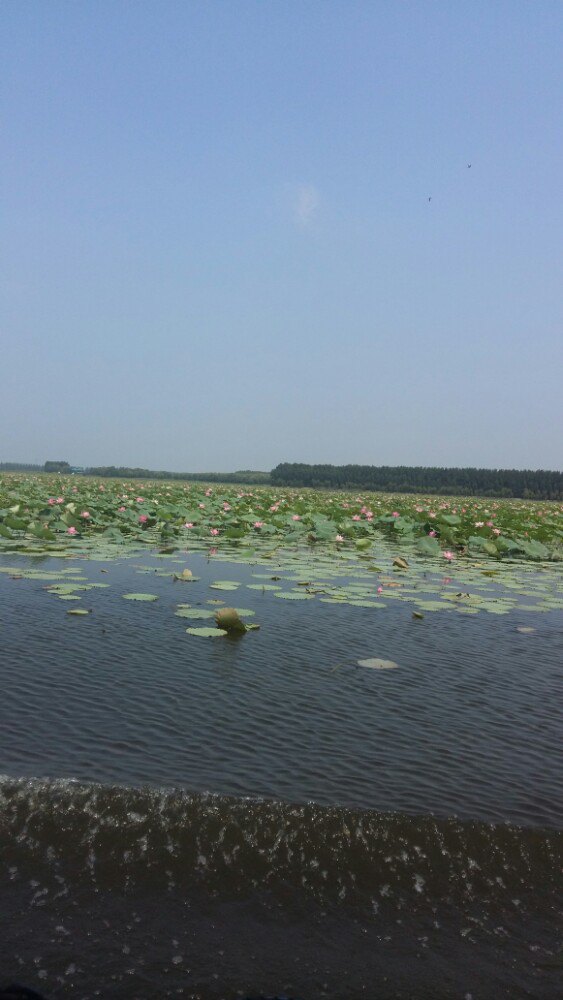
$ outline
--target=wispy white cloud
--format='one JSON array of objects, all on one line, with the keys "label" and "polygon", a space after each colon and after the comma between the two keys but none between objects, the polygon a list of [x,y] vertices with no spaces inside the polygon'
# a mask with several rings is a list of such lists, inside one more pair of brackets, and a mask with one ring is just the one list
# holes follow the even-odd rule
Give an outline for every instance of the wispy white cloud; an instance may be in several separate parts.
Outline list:
[{"label": "wispy white cloud", "polygon": [[307,184],[303,184],[298,187],[295,205],[295,214],[296,220],[300,226],[307,227],[312,221],[318,209],[320,201],[319,194],[316,188],[312,185]]}]

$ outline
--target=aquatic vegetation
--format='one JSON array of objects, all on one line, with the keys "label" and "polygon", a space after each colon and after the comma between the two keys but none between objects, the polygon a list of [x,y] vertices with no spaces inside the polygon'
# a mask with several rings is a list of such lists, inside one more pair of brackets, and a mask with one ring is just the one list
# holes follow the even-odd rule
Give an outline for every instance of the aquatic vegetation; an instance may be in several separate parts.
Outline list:
[{"label": "aquatic vegetation", "polygon": [[246,632],[247,628],[242,621],[236,609],[229,607],[219,609],[215,613],[215,619],[217,627],[233,634],[242,634]]},{"label": "aquatic vegetation", "polygon": [[367,668],[382,670],[396,669],[399,665],[394,661],[377,658],[369,658],[356,661],[358,665]]},{"label": "aquatic vegetation", "polygon": [[[278,616],[297,614],[301,603],[316,600],[322,613],[337,616],[344,607],[349,615],[372,615],[405,605],[406,621],[426,629],[435,614],[476,615],[482,613],[501,616],[517,611],[535,615],[563,609],[563,508],[557,503],[345,493],[190,483],[97,481],[89,478],[0,475],[0,572],[21,580],[45,581],[46,592],[61,601],[80,601],[83,592],[109,587],[80,574],[101,562],[135,558],[134,572],[156,578],[175,592],[173,616],[186,619],[208,619],[205,630],[189,625],[188,634],[210,637],[228,633],[227,612],[237,615],[239,632],[258,627],[241,622],[256,609],[228,609],[218,597],[241,590],[270,606]],[[139,604],[138,615],[152,613],[142,606],[159,600],[159,593],[137,593],[131,585],[130,592],[116,596]],[[252,567],[253,582],[237,577],[237,566]],[[204,572],[205,561],[222,564],[225,572]],[[189,590],[190,604],[176,604],[178,593]],[[33,568],[33,561],[48,560],[45,568]],[[219,605],[222,610],[201,608],[204,603]],[[73,565],[63,569],[65,560],[73,560]]]},{"label": "aquatic vegetation", "polygon": [[175,547],[189,544],[192,549],[206,549],[211,538],[215,547],[249,545],[256,549],[303,545],[340,551],[351,548],[368,553],[378,538],[386,537],[400,547],[413,542],[421,556],[442,556],[448,563],[460,557],[543,561],[563,559],[562,504],[554,502],[357,493],[266,487],[240,488],[232,484],[208,486],[198,483],[152,481],[146,483],[57,476],[0,475],[0,551],[55,551],[92,554],[93,549],[106,550],[123,545]]}]

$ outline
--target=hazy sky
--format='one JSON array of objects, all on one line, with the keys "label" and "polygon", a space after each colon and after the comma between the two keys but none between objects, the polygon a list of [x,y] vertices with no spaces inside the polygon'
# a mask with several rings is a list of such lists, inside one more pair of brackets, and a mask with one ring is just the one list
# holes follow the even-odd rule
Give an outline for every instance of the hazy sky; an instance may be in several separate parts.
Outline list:
[{"label": "hazy sky", "polygon": [[280,461],[561,468],[563,356],[563,2],[532,2],[377,2],[289,0],[86,0],[3,0],[0,11],[3,116],[2,327],[0,354],[0,461],[64,459],[74,464],[127,464],[174,470],[269,469]]}]

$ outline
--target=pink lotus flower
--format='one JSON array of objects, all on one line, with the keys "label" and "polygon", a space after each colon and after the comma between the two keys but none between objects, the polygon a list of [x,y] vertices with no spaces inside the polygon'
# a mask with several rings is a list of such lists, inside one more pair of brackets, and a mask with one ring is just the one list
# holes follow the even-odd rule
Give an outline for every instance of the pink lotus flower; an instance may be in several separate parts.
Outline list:
[{"label": "pink lotus flower", "polygon": [[213,490],[209,489],[205,491],[205,495],[207,496],[211,496]]},{"label": "pink lotus flower", "polygon": [[396,511],[394,511],[393,513],[392,511],[392,516],[395,517],[399,517],[400,515],[400,513]]},{"label": "pink lotus flower", "polygon": [[448,561],[452,561],[455,557],[453,552],[447,550],[442,553],[444,558],[448,560]]},{"label": "pink lotus flower", "polygon": [[227,502],[223,503],[223,510],[226,511],[230,511],[231,509],[231,507]]},{"label": "pink lotus flower", "polygon": [[192,529],[194,526],[194,524],[190,522],[186,522],[184,525],[184,527],[188,529]]},{"label": "pink lotus flower", "polygon": [[140,503],[145,502],[145,498],[141,497],[137,497],[136,500],[136,502]]},{"label": "pink lotus flower", "polygon": [[143,524],[147,522],[148,518],[148,516],[146,515],[140,515],[138,519],[139,524]]},{"label": "pink lotus flower", "polygon": [[497,528],[493,528],[492,531],[493,534],[497,535],[497,536],[501,534],[501,530]]},{"label": "pink lotus flower", "polygon": [[217,555],[218,549],[215,547],[211,547],[209,550],[209,556],[213,556]]},{"label": "pink lotus flower", "polygon": [[77,534],[77,529],[74,527],[72,526],[67,529],[67,534],[68,534],[72,536]]},{"label": "pink lotus flower", "polygon": [[344,538],[341,534],[337,534],[335,538],[335,541],[338,542],[344,542]]},{"label": "pink lotus flower", "polygon": [[263,522],[258,521],[254,522],[254,528],[260,528],[263,526],[264,522]]},{"label": "pink lotus flower", "polygon": [[126,508],[125,506],[120,506],[122,507],[118,508],[118,512],[123,512],[127,509]]},{"label": "pink lotus flower", "polygon": [[292,520],[294,521],[298,521],[301,520],[300,516],[296,514],[292,516]]},{"label": "pink lotus flower", "polygon": [[436,514],[435,513],[430,511],[428,514],[429,518],[435,518],[436,516]]},{"label": "pink lotus flower", "polygon": [[278,508],[278,505],[274,504],[275,505],[270,506],[269,510],[271,511],[269,512],[277,512]]},{"label": "pink lotus flower", "polygon": [[203,503],[199,503],[198,506],[200,509],[204,509],[205,508],[205,504]]},{"label": "pink lotus flower", "polygon": [[102,483],[99,487],[99,491],[105,491],[105,488]]},{"label": "pink lotus flower", "polygon": [[476,528],[480,528],[484,526],[484,522],[480,521],[479,522],[475,522],[475,526]]},{"label": "pink lotus flower", "polygon": [[80,516],[85,519],[91,518],[90,517],[90,513],[87,511],[83,511]]},{"label": "pink lotus flower", "polygon": [[56,499],[56,503],[59,504],[63,503],[64,501],[64,497],[60,497]]},{"label": "pink lotus flower", "polygon": [[55,498],[51,497],[48,500],[48,504],[50,505],[54,505],[56,501],[55,502]]},{"label": "pink lotus flower", "polygon": [[219,534],[219,529],[217,528],[211,528],[210,530],[210,534],[214,536],[220,535]]},{"label": "pink lotus flower", "polygon": [[377,593],[379,594],[383,593],[383,587],[381,586],[380,585],[377,589]]},{"label": "pink lotus flower", "polygon": [[435,530],[432,530],[428,533],[429,537],[436,537],[437,533]]},{"label": "pink lotus flower", "polygon": [[356,515],[358,514],[354,515],[353,514],[352,519],[354,521],[359,521],[361,520],[360,515]]}]

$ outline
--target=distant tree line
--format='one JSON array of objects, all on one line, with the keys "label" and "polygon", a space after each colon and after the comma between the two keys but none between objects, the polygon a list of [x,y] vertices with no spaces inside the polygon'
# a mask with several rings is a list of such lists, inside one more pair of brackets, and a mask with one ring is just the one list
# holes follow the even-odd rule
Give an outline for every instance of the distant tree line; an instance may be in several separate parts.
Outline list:
[{"label": "distant tree line", "polygon": [[228,483],[244,485],[265,485],[338,489],[357,489],[396,493],[415,493],[482,496],[544,500],[563,500],[563,472],[541,470],[504,470],[469,468],[346,465],[342,466],[280,463],[271,473],[253,470],[242,470],[224,473],[214,472],[182,473],[135,468],[109,466],[78,469],[63,461],[46,461],[43,466],[23,463],[0,462],[0,471],[68,473],[75,472],[94,477]]},{"label": "distant tree line", "polygon": [[71,472],[71,467],[69,463],[65,461],[46,461],[44,465],[43,470],[47,473],[61,473],[65,474]]},{"label": "distant tree line", "polygon": [[533,470],[504,470],[469,468],[407,467],[348,465],[343,466],[282,463],[271,471],[271,485],[281,486],[344,489],[358,489],[389,492],[484,496],[548,500],[563,500],[563,473],[554,471]]},{"label": "distant tree line", "polygon": [[140,468],[118,467],[111,466],[109,467],[89,467],[84,470],[85,475],[98,477],[171,480],[226,483],[233,483],[249,485],[268,484],[270,480],[270,473],[248,470],[241,470],[229,473],[208,472],[196,473],[179,473],[163,471],[157,471]]},{"label": "distant tree line", "polygon": [[43,466],[36,464],[20,463],[0,462],[0,472],[5,471],[19,471],[26,472],[24,471],[38,472],[43,470]]}]

